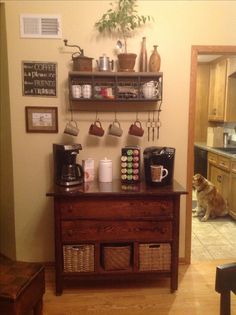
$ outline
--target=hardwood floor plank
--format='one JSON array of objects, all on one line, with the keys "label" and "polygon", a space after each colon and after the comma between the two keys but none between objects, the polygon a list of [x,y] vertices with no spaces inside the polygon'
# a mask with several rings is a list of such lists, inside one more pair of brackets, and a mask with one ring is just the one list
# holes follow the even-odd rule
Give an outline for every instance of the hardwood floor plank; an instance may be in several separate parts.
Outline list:
[{"label": "hardwood floor plank", "polygon": [[[220,296],[215,290],[215,273],[217,265],[224,263],[232,262],[232,260],[214,260],[216,261],[195,262],[190,265],[179,265],[179,289],[171,295],[169,287],[169,279],[149,277],[150,278],[137,278],[130,280],[120,278],[115,281],[108,280],[92,281],[85,281],[71,284],[66,286],[61,296],[56,296],[54,292],[55,288],[54,281],[54,270],[51,266],[46,269],[46,292],[44,296],[44,315],[121,315],[158,315],[201,315],[205,314],[210,315],[219,315],[219,308]],[[231,302],[231,315],[236,315],[236,297],[232,293]]]}]

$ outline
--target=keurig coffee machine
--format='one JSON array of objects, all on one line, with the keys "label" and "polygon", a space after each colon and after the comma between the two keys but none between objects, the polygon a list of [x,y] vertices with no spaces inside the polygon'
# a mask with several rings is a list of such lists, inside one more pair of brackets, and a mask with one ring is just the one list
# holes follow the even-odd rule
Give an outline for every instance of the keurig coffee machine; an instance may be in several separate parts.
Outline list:
[{"label": "keurig coffee machine", "polygon": [[54,167],[54,179],[56,184],[63,186],[72,186],[81,184],[83,181],[83,171],[81,165],[77,164],[76,159],[77,155],[82,148],[81,144],[72,144],[68,145],[58,144],[53,144]]},{"label": "keurig coffee machine", "polygon": [[160,186],[172,184],[173,181],[174,167],[175,149],[168,147],[158,147],[152,146],[154,147],[149,147],[144,150],[143,155],[144,159],[144,163],[145,179],[147,184],[152,185]]}]

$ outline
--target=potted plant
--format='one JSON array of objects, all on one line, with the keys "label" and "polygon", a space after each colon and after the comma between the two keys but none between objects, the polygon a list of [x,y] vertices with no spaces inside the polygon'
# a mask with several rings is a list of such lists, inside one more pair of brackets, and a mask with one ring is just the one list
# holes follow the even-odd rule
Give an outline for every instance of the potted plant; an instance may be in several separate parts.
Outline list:
[{"label": "potted plant", "polygon": [[151,20],[151,16],[138,15],[136,10],[137,4],[136,5],[137,0],[118,0],[115,7],[111,2],[112,9],[111,7],[106,13],[104,13],[99,21],[95,23],[95,27],[97,28],[100,33],[112,33],[122,37],[124,42],[124,53],[118,54],[119,71],[133,71],[134,66],[137,55],[133,53],[127,53],[127,39],[134,34],[136,29],[144,25],[146,22]]}]

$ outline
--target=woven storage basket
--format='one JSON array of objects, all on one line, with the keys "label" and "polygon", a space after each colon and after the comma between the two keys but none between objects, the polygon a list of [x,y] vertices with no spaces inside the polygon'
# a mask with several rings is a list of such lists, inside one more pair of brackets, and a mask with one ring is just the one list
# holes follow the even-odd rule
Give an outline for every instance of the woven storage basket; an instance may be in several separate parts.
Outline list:
[{"label": "woven storage basket", "polygon": [[63,246],[64,271],[67,272],[93,272],[94,270],[94,245],[90,244],[86,244],[84,245],[67,245]]},{"label": "woven storage basket", "polygon": [[131,260],[131,247],[130,245],[116,246],[118,245],[114,246],[104,246],[103,249],[103,265],[105,270],[125,270],[129,269]]},{"label": "woven storage basket", "polygon": [[150,244],[140,244],[139,247],[139,271],[159,270],[168,271],[170,270],[171,262],[171,249],[170,244],[153,244],[148,243]]}]

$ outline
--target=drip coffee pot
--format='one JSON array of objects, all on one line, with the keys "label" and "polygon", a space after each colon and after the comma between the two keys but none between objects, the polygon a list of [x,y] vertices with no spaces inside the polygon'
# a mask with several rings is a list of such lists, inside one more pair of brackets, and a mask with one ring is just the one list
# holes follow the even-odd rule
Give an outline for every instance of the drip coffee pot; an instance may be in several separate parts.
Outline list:
[{"label": "drip coffee pot", "polygon": [[82,148],[81,144],[61,145],[63,144],[53,144],[54,162],[54,175],[55,183],[61,186],[72,186],[81,184],[83,181],[83,173],[82,166],[76,162],[77,155]]}]

